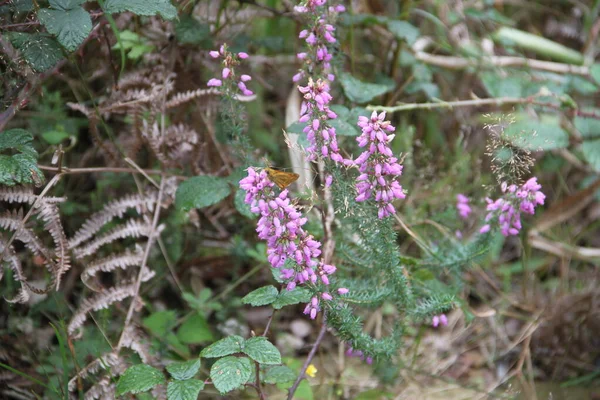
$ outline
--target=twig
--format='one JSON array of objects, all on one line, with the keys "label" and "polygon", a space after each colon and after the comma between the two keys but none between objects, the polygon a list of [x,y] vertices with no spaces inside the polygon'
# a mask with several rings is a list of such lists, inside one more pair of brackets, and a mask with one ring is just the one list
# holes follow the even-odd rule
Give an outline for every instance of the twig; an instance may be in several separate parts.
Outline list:
[{"label": "twig", "polygon": [[326,310],[323,311],[322,324],[321,329],[315,342],[304,364],[298,377],[292,386],[288,391],[288,395],[287,400],[292,400],[295,392],[304,377],[307,369],[315,355],[327,329],[326,318]]},{"label": "twig", "polygon": [[[146,169],[140,170],[131,168],[109,167],[101,167],[79,168],[63,168],[61,169],[61,173],[65,175],[74,174],[81,174],[102,172],[125,173],[140,173],[143,171],[146,175],[151,174],[156,175],[160,175],[164,177],[174,177],[180,180],[185,180],[189,178],[185,176],[173,175],[168,173],[160,170],[150,170]],[[38,167],[42,170],[58,172],[58,168],[54,167],[39,165]]]},{"label": "twig", "polygon": [[256,381],[254,386],[256,390],[260,400],[264,400],[267,398],[266,397],[262,389],[262,387],[260,379],[260,365],[259,363],[255,361],[256,372],[255,373],[256,377]]},{"label": "twig", "polygon": [[430,65],[433,65],[449,69],[459,70],[474,67],[484,67],[487,65],[495,67],[528,67],[532,69],[540,70],[558,73],[588,76],[590,72],[588,66],[579,66],[555,62],[545,61],[512,56],[494,56],[486,57],[480,60],[472,60],[460,57],[435,55],[428,53],[419,51],[414,54],[416,59]]},{"label": "twig", "polygon": [[131,321],[135,307],[137,297],[139,292],[144,271],[155,236],[160,214],[160,205],[163,194],[165,182],[164,176],[161,180],[156,202],[154,217],[153,218],[151,231],[148,236],[148,240],[143,257],[139,272],[135,284],[135,288],[131,303],[129,307],[120,338],[115,351],[119,351],[123,344],[126,334],[127,329]]}]

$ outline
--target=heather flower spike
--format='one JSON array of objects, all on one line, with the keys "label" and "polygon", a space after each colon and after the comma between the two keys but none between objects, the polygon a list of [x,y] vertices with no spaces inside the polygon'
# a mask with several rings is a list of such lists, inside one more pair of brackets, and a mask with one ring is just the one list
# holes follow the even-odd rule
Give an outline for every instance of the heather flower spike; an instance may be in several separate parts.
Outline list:
[{"label": "heather flower spike", "polygon": [[[330,284],[329,278],[336,270],[336,266],[325,264],[319,260],[321,243],[308,234],[303,228],[308,220],[292,205],[287,188],[277,195],[274,183],[270,180],[265,170],[258,171],[253,168],[249,168],[247,177],[240,181],[240,187],[246,191],[245,202],[251,206],[251,212],[261,214],[256,230],[260,239],[266,240],[267,246],[267,258],[272,267],[280,269],[282,278],[288,281],[286,286],[287,290],[292,291],[299,285],[308,285],[317,290],[319,281],[326,287]],[[303,312],[314,319],[319,311],[321,301],[331,301],[335,298],[328,291],[321,291],[320,296],[312,298]],[[293,265],[293,268],[284,268],[287,261],[293,261],[288,266]],[[348,289],[338,289],[339,294],[346,294]]]},{"label": "heather flower spike", "polygon": [[221,72],[221,79],[212,78],[207,82],[207,86],[214,87],[220,87],[226,82],[232,81],[244,95],[249,96],[255,93],[246,87],[245,83],[252,79],[249,75],[245,74],[241,75],[238,79],[235,72],[235,68],[240,64],[241,60],[247,59],[250,56],[244,52],[240,52],[236,54],[228,51],[226,45],[222,45],[218,51],[216,50],[210,51],[209,54],[213,59],[222,58],[223,68]]},{"label": "heather flower spike", "polygon": [[391,132],[395,132],[395,128],[391,125],[390,121],[385,121],[385,112],[378,114],[374,111],[370,118],[359,116],[358,126],[362,128],[362,134],[357,139],[359,146],[366,149],[354,162],[358,167],[360,174],[357,179],[356,187],[358,194],[355,200],[359,202],[366,201],[372,198],[377,202],[379,208],[377,216],[381,219],[397,212],[392,204],[393,200],[406,198],[402,187],[398,181],[403,168],[398,162],[389,145],[394,136]]},{"label": "heather flower spike", "polygon": [[463,219],[467,219],[468,217],[472,211],[471,207],[469,205],[469,198],[462,194],[458,194],[457,197],[457,203],[456,207],[459,214]]},{"label": "heather flower spike", "polygon": [[485,218],[486,224],[480,228],[480,233],[485,233],[491,230],[491,221],[496,218],[502,234],[505,236],[517,235],[520,231],[522,227],[521,220],[521,212],[533,215],[537,205],[543,205],[545,200],[545,196],[541,191],[542,186],[538,184],[536,177],[531,178],[520,187],[514,185],[509,185],[505,181],[501,186],[504,196],[496,200],[486,199],[488,213]]}]

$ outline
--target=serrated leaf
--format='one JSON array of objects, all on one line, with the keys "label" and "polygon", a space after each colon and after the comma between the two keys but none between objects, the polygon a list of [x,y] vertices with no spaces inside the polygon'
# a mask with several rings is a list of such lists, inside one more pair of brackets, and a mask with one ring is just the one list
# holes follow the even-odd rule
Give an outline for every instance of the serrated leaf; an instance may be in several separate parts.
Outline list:
[{"label": "serrated leaf", "polygon": [[253,306],[261,306],[271,304],[277,299],[278,291],[274,286],[270,285],[268,286],[262,287],[251,292],[242,299],[242,304],[249,304]]},{"label": "serrated leaf", "polygon": [[33,34],[18,32],[10,32],[6,34],[14,47],[19,51],[25,61],[37,72],[44,72],[54,67],[63,57],[61,46],[56,40],[46,35],[37,33]]},{"label": "serrated leaf", "polygon": [[246,383],[251,375],[252,373],[252,362],[247,357],[240,358],[229,356],[216,361],[211,368],[210,375],[212,381],[216,389],[222,394],[226,393]]},{"label": "serrated leaf", "polygon": [[407,44],[412,45],[416,41],[420,34],[419,29],[411,24],[405,21],[395,20],[390,20],[387,22],[387,26],[390,32],[398,39],[406,41]]},{"label": "serrated leaf", "polygon": [[178,42],[184,44],[190,44],[197,45],[210,43],[210,27],[207,25],[200,22],[193,17],[188,15],[184,15],[175,26],[175,34]]},{"label": "serrated leaf", "polygon": [[306,289],[298,287],[291,291],[283,289],[271,306],[276,309],[280,309],[285,306],[292,305],[309,301],[311,297],[311,292]]},{"label": "serrated leaf", "polygon": [[62,10],[65,11],[73,9],[78,7],[85,3],[85,2],[89,0],[50,0],[49,2],[51,7],[58,10]]},{"label": "serrated leaf", "polygon": [[41,135],[44,140],[50,144],[57,145],[70,136],[68,133],[60,130],[50,130],[52,131],[47,131],[43,133]]},{"label": "serrated leaf", "polygon": [[342,73],[339,80],[344,90],[346,97],[350,100],[357,103],[366,103],[378,96],[393,90],[395,86],[395,82],[391,79],[387,79],[387,82],[382,84],[374,83],[369,83],[361,81],[358,79],[347,73]]},{"label": "serrated leaf", "polygon": [[[11,186],[15,184],[32,183],[38,184],[44,180],[44,175],[37,165],[38,154],[32,145],[32,136],[28,131],[21,129],[11,129],[0,134],[0,184]],[[1,153],[8,150],[11,153],[18,152],[15,154],[5,155]]]},{"label": "serrated leaf", "polygon": [[157,369],[145,364],[138,364],[127,369],[121,376],[116,386],[117,395],[122,395],[130,392],[134,394],[147,391],[160,384],[165,384],[165,379],[162,373]]},{"label": "serrated leaf", "polygon": [[177,380],[186,380],[194,377],[198,371],[201,365],[200,359],[195,359],[184,362],[176,362],[169,364],[166,368],[172,377]]},{"label": "serrated leaf", "polygon": [[244,216],[248,218],[255,218],[256,216],[250,209],[250,205],[245,203],[246,191],[242,189],[238,189],[235,194],[234,203],[236,209]]},{"label": "serrated leaf", "polygon": [[172,4],[170,0],[106,0],[104,7],[105,12],[110,13],[118,13],[126,11],[129,11],[137,15],[152,16],[159,14],[165,19],[169,20],[174,19],[177,15],[177,9]]},{"label": "serrated leaf", "polygon": [[273,365],[274,364],[281,364],[281,356],[279,350],[271,343],[270,343],[266,337],[258,336],[260,337],[253,337],[246,340],[243,352],[253,359],[261,364]]},{"label": "serrated leaf", "polygon": [[214,338],[206,319],[202,315],[197,313],[186,320],[180,327],[177,332],[177,336],[181,342],[188,344],[196,344],[210,342],[214,340]]},{"label": "serrated leaf", "polygon": [[75,9],[65,11],[61,10],[45,9],[41,9],[38,13],[38,17],[40,21],[46,28],[48,32],[56,36],[58,40],[67,50],[72,51],[76,50],[79,45],[85,40],[91,31],[92,25],[90,14],[80,7]]},{"label": "serrated leaf", "polygon": [[197,379],[190,379],[186,380],[169,381],[167,388],[167,400],[196,400],[200,391],[204,388],[204,382]]},{"label": "serrated leaf", "polygon": [[216,342],[204,349],[200,352],[201,357],[210,358],[214,358],[221,357],[233,354],[242,352],[243,350],[244,339],[241,337],[236,335],[232,335]]},{"label": "serrated leaf", "polygon": [[595,140],[587,140],[582,143],[581,147],[583,155],[586,160],[595,171],[600,172],[600,138]]},{"label": "serrated leaf", "polygon": [[159,337],[164,336],[176,325],[177,317],[175,311],[167,310],[162,311],[158,311],[143,319],[143,326],[150,330],[154,334]]},{"label": "serrated leaf", "polygon": [[[580,117],[575,117],[574,124],[577,129],[581,134],[584,140],[587,138],[592,138],[592,139],[600,137],[600,121],[594,118]],[[599,112],[600,110],[592,108],[590,109],[586,109],[583,111]]]},{"label": "serrated leaf", "polygon": [[279,366],[274,366],[268,369],[263,379],[264,382],[270,384],[276,384],[290,382],[295,381],[297,375],[288,367],[284,365],[277,365]]},{"label": "serrated leaf", "polygon": [[204,208],[218,203],[229,195],[230,188],[225,178],[210,176],[207,175],[194,177],[187,180],[180,184],[176,192],[176,208],[188,211],[193,208]]}]

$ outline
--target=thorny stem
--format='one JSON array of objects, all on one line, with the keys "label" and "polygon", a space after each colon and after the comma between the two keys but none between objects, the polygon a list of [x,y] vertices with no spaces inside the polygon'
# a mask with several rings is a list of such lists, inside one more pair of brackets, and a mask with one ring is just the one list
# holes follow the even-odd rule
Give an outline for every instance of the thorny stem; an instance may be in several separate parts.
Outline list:
[{"label": "thorny stem", "polygon": [[135,284],[134,294],[124,323],[122,332],[115,350],[117,353],[122,346],[125,338],[125,334],[132,318],[136,303],[136,299],[140,289],[144,269],[146,266],[150,251],[152,247],[155,236],[160,214],[161,202],[164,189],[165,181],[164,177],[161,179],[159,191],[157,195],[156,206],[152,223],[152,227],[150,232],[140,268]]},{"label": "thorny stem", "polygon": [[325,333],[327,329],[326,318],[326,310],[323,310],[322,323],[321,329],[315,342],[304,364],[298,377],[292,386],[289,390],[287,400],[292,400],[295,392],[304,377],[307,369],[315,355],[324,337]]}]

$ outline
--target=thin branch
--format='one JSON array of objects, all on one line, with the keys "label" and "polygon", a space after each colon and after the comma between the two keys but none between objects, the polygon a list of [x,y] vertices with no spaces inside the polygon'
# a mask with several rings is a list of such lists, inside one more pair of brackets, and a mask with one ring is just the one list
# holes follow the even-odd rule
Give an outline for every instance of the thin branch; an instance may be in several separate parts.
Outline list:
[{"label": "thin branch", "polygon": [[[143,173],[147,175],[160,175],[164,177],[174,177],[180,180],[185,180],[189,178],[185,176],[171,174],[160,170],[138,169],[131,168],[109,167],[101,167],[79,168],[65,168],[63,167],[60,171],[61,173],[66,175],[73,174],[80,174],[104,172],[123,173],[130,173],[134,174],[139,173]],[[48,171],[57,172],[60,170],[56,167],[54,167],[39,165],[39,168]]]},{"label": "thin branch", "polygon": [[123,345],[126,335],[127,330],[131,321],[136,304],[136,300],[139,292],[144,272],[156,233],[160,214],[160,205],[164,190],[165,180],[163,176],[160,183],[160,186],[157,197],[154,215],[152,223],[151,232],[148,237],[148,241],[145,250],[139,272],[135,283],[134,294],[130,305],[127,314],[119,341],[116,347],[117,353]]},{"label": "thin branch", "polygon": [[323,310],[322,324],[321,329],[315,342],[304,364],[298,377],[292,386],[289,390],[287,400],[292,400],[295,392],[301,382],[305,377],[305,373],[316,353],[320,344],[324,337],[325,333],[327,329],[326,320],[326,310]]},{"label": "thin branch", "polygon": [[436,55],[419,51],[414,53],[416,59],[427,64],[455,70],[460,70],[473,67],[491,66],[496,67],[528,67],[533,69],[565,74],[571,74],[583,76],[588,76],[590,72],[589,67],[547,61],[543,61],[513,56],[490,56],[479,60],[475,59],[468,59],[460,57]]}]

